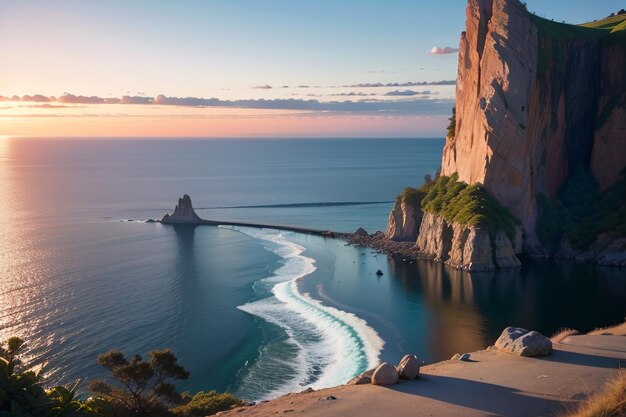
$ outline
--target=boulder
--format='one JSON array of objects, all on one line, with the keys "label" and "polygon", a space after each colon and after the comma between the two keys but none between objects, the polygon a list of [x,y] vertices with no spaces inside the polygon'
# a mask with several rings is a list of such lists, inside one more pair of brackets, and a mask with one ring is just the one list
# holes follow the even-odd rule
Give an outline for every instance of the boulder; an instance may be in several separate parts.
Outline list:
[{"label": "boulder", "polygon": [[411,380],[417,378],[419,375],[420,368],[420,364],[416,356],[412,354],[406,354],[402,359],[397,367],[397,372],[401,378]]},{"label": "boulder", "polygon": [[346,385],[356,385],[371,384],[372,380],[372,376],[375,370],[376,369],[373,369],[366,371],[349,381]]},{"label": "boulder", "polygon": [[383,276],[384,274],[380,269],[376,271],[376,275],[379,276]]},{"label": "boulder", "polygon": [[507,327],[495,343],[495,347],[501,351],[527,357],[541,356],[545,356],[550,354],[552,350],[552,341],[538,332],[534,331],[529,331],[523,328]]},{"label": "boulder", "polygon": [[392,385],[397,383],[399,379],[399,375],[398,372],[394,366],[387,363],[383,363],[377,367],[374,372],[371,379],[371,383],[374,385]]},{"label": "boulder", "polygon": [[368,232],[364,229],[361,227],[359,227],[354,233],[355,236],[359,236],[364,237],[369,236]]}]

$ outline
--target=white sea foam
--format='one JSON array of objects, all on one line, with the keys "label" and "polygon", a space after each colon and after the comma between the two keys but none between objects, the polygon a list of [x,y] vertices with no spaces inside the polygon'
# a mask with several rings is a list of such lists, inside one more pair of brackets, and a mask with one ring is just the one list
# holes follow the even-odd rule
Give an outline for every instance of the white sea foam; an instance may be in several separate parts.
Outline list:
[{"label": "white sea foam", "polygon": [[288,239],[292,232],[244,227],[229,227],[223,226],[262,240],[268,243],[265,247],[283,258],[283,265],[274,271],[274,275],[263,279],[263,283],[273,284],[271,297],[248,303],[238,307],[243,311],[261,318],[282,328],[290,338],[289,342],[298,348],[298,356],[289,365],[294,375],[277,388],[266,394],[263,398],[273,398],[286,393],[301,390],[308,386],[318,389],[343,384],[353,377],[379,363],[379,358],[384,342],[367,322],[355,315],[323,304],[309,295],[300,293],[297,281],[316,270],[314,259],[302,255],[305,248]]}]

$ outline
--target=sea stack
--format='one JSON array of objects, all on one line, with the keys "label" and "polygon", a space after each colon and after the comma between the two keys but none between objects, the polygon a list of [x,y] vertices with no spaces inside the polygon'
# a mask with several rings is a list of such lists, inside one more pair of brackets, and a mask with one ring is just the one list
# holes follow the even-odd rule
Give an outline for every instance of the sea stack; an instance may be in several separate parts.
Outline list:
[{"label": "sea stack", "polygon": [[192,206],[191,199],[189,195],[185,194],[182,198],[179,198],[178,203],[174,211],[171,215],[167,214],[162,218],[161,223],[168,224],[195,224],[202,223],[203,220],[196,214]]}]

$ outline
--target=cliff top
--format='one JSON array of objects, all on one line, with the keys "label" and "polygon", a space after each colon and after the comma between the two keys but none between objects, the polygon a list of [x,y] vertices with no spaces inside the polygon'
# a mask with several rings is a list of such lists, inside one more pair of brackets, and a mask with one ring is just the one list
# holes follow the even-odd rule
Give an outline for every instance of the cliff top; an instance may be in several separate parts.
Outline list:
[{"label": "cliff top", "polygon": [[577,25],[565,23],[560,23],[531,14],[534,23],[540,30],[542,35],[552,38],[560,39],[567,38],[587,38],[599,40],[605,38],[609,40],[623,40],[626,33],[626,14],[619,14],[611,16],[598,20]]}]

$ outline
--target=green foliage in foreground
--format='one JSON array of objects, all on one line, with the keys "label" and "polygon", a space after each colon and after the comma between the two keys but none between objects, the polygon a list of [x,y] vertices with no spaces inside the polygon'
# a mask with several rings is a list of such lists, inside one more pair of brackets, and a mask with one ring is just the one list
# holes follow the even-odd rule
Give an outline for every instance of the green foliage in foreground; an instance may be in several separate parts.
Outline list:
[{"label": "green foliage in foreground", "polygon": [[45,390],[41,372],[24,368],[19,357],[25,346],[24,340],[14,337],[0,344],[0,417],[77,417],[81,416],[104,417],[190,417],[210,415],[230,408],[235,405],[241,405],[242,401],[227,393],[219,394],[214,391],[197,393],[193,397],[188,393],[178,394],[170,379],[186,379],[189,374],[178,362],[171,350],[155,350],[150,352],[147,362],[137,355],[127,360],[119,351],[110,351],[98,357],[98,363],[108,369],[115,383],[104,381],[95,381],[90,384],[92,396],[84,401],[77,396],[76,387],[69,389],[61,385]]},{"label": "green foliage in foreground", "polygon": [[615,232],[622,236],[626,236],[626,177],[602,193],[598,192],[598,187],[591,173],[586,169],[578,168],[568,179],[559,191],[554,201],[542,194],[537,195],[539,206],[539,216],[536,229],[540,241],[549,248],[556,248],[563,236],[567,237],[573,248],[580,250],[588,249],[601,232]]},{"label": "green foliage in foreground", "polygon": [[47,390],[42,386],[42,374],[39,370],[24,369],[19,357],[25,346],[24,340],[13,337],[0,344],[0,416],[58,417],[91,416],[106,416],[100,411],[106,408],[103,404],[99,404],[97,400],[91,399],[83,402],[77,399],[75,389],[69,389],[60,385]]},{"label": "green foliage in foreground", "polygon": [[514,240],[516,226],[520,224],[519,220],[515,218],[509,210],[501,204],[479,183],[469,185],[463,182],[458,181],[458,175],[454,173],[451,177],[441,176],[429,185],[428,192],[421,202],[422,211],[439,215],[450,221],[470,226],[474,226],[486,229],[493,234],[500,230],[505,232],[510,239]]}]

